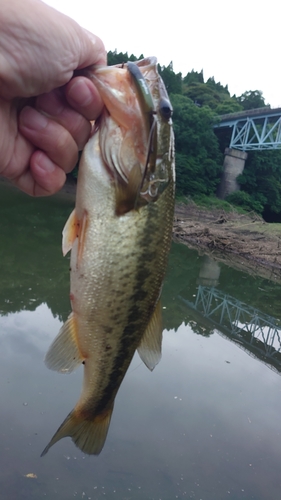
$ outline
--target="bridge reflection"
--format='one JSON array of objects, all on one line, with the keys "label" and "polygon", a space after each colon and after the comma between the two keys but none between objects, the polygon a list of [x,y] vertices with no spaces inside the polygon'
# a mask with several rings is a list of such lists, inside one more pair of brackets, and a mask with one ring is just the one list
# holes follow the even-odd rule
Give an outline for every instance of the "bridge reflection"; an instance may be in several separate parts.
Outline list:
[{"label": "bridge reflection", "polygon": [[217,328],[218,332],[233,341],[251,355],[258,358],[265,363],[276,372],[281,372],[281,321],[262,312],[232,297],[213,287],[199,285],[194,303],[179,296],[179,299],[192,311],[197,312],[208,325],[211,329]]}]

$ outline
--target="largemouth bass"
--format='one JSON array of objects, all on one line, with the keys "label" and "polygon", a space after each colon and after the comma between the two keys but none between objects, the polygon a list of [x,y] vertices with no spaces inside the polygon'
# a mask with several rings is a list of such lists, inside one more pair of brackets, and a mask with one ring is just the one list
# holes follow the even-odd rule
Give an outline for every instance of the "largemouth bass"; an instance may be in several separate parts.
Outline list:
[{"label": "largemouth bass", "polygon": [[69,436],[82,451],[89,454],[99,454],[103,447],[107,434],[116,394],[125,375],[136,349],[150,370],[160,361],[162,334],[161,307],[159,299],[171,241],[174,206],[175,174],[174,153],[174,137],[172,127],[172,108],[163,82],[157,71],[157,62],[155,58],[148,58],[137,62],[116,66],[93,69],[88,75],[94,81],[105,103],[105,109],[95,126],[95,130],[84,149],[79,168],[76,203],[63,231],[63,251],[64,255],[71,249],[71,290],[70,295],[72,312],[49,349],[45,361],[49,368],[62,372],[70,372],[83,363],[84,367],[84,381],[79,401],[64,421],[42,453],[46,454],[50,447],[63,437]]}]

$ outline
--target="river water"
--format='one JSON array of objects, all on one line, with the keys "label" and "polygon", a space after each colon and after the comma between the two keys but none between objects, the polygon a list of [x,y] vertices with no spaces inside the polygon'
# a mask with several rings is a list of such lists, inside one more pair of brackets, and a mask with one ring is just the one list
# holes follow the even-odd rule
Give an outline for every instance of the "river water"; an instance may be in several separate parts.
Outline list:
[{"label": "river water", "polygon": [[0,187],[1,220],[0,253],[1,286],[0,291],[0,437],[0,500],[72,499],[165,500],[180,499],[217,500],[232,499],[275,500],[280,497],[281,435],[281,401],[280,308],[281,286],[216,263],[181,244],[173,244],[162,299],[164,328],[162,360],[152,373],[135,356],[117,396],[107,441],[100,456],[86,456],[77,449],[69,438],[60,440],[43,459],[40,454],[55,431],[77,401],[82,383],[83,368],[68,376],[47,370],[43,361],[48,346],[69,314],[69,259],[61,256],[61,231],[73,204],[66,198],[33,199],[15,190]]}]

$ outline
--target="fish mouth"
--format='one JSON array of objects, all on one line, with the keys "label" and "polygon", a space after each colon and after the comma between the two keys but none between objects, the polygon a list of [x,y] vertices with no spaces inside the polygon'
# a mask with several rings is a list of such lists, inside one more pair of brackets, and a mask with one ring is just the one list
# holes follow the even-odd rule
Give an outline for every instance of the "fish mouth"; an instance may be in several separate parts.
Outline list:
[{"label": "fish mouth", "polygon": [[99,66],[87,70],[87,74],[95,84],[105,104],[104,111],[96,123],[95,131],[99,130],[99,141],[101,154],[107,171],[116,184],[117,197],[122,206],[121,212],[126,212],[157,200],[169,182],[169,173],[167,163],[173,141],[172,124],[172,108],[163,82],[157,71],[157,58],[149,57],[139,61],[103,67]]}]

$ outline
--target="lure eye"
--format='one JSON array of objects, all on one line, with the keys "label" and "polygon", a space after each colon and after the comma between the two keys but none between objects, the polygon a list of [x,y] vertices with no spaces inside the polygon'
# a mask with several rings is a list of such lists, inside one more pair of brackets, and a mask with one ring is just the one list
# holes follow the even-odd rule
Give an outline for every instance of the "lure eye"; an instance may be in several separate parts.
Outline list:
[{"label": "lure eye", "polygon": [[160,113],[164,119],[168,120],[171,118],[173,110],[168,100],[164,99],[161,99],[159,105],[159,109]]}]

